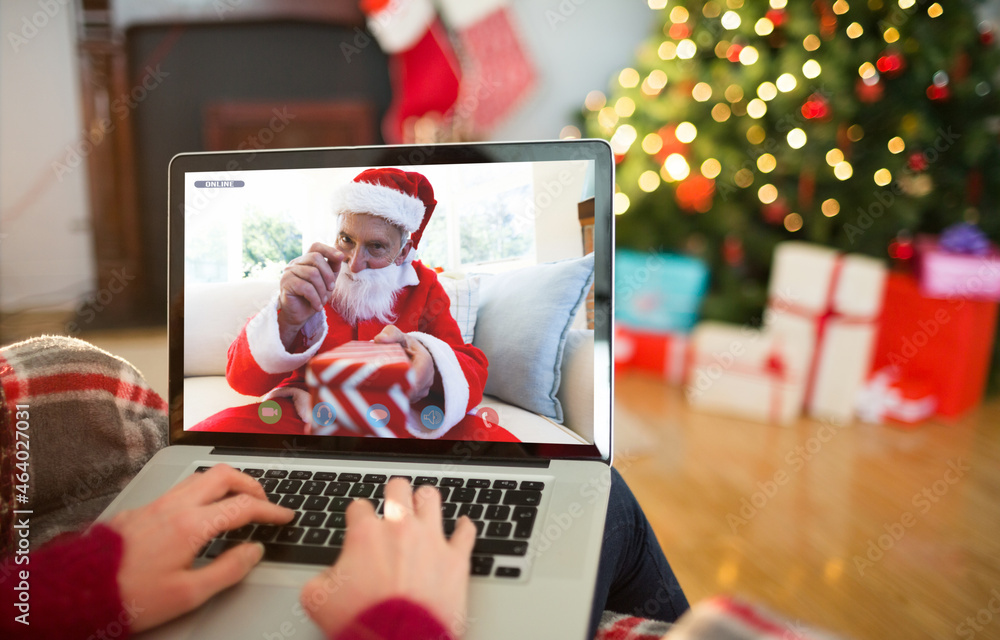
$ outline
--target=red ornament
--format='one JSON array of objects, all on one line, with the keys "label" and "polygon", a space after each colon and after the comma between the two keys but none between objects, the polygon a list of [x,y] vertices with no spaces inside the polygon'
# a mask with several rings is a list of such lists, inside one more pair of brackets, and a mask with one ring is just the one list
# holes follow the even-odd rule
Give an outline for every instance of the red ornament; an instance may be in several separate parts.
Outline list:
[{"label": "red ornament", "polygon": [[994,37],[994,32],[992,27],[993,26],[986,22],[981,22],[978,26],[979,36],[980,42],[984,45],[989,45],[993,43]]},{"label": "red ornament", "polygon": [[862,102],[873,103],[882,99],[884,92],[884,87],[880,79],[877,78],[870,84],[859,78],[856,84],[856,93],[858,97]]},{"label": "red ornament", "polygon": [[775,28],[781,27],[785,22],[787,18],[786,10],[782,9],[772,9],[767,11],[765,15],[767,19],[771,21]]},{"label": "red ornament", "polygon": [[786,199],[779,198],[773,202],[762,206],[761,211],[762,216],[765,222],[775,225],[782,224],[785,218],[791,211]]},{"label": "red ornament", "polygon": [[814,93],[809,98],[801,109],[802,116],[808,119],[817,119],[824,120],[829,118],[830,113],[829,102],[822,94]]},{"label": "red ornament", "polygon": [[929,164],[925,155],[921,152],[914,152],[909,155],[907,162],[907,165],[909,169],[915,172],[923,172],[928,168]]},{"label": "red ornament", "polygon": [[726,56],[729,61],[734,63],[739,62],[740,54],[744,46],[735,43],[730,45],[729,49],[727,51]]},{"label": "red ornament", "polygon": [[942,101],[947,100],[950,96],[950,91],[947,85],[938,85],[932,84],[927,88],[926,93],[929,99],[933,101]]},{"label": "red ornament", "polygon": [[681,40],[686,38],[690,35],[691,31],[690,27],[685,23],[675,23],[669,28],[668,35],[675,40]]},{"label": "red ornament", "polygon": [[904,261],[908,260],[913,257],[914,250],[912,241],[905,239],[900,240],[895,240],[891,241],[888,247],[888,253],[891,258]]},{"label": "red ornament", "polygon": [[737,266],[743,262],[745,254],[742,241],[740,238],[733,235],[727,235],[724,240],[722,250],[723,257],[726,263],[731,266]]},{"label": "red ornament", "polygon": [[663,142],[661,149],[657,152],[656,157],[657,161],[661,164],[671,155],[675,153],[686,155],[688,151],[687,146],[677,139],[675,132],[677,125],[666,125],[657,132]]},{"label": "red ornament", "polygon": [[714,197],[714,180],[706,178],[700,174],[693,174],[676,185],[675,198],[679,206],[686,211],[704,213],[711,209]]},{"label": "red ornament", "polygon": [[876,67],[880,73],[884,74],[889,77],[894,77],[900,74],[905,67],[905,60],[899,53],[893,52],[889,52],[880,57],[876,63]]}]

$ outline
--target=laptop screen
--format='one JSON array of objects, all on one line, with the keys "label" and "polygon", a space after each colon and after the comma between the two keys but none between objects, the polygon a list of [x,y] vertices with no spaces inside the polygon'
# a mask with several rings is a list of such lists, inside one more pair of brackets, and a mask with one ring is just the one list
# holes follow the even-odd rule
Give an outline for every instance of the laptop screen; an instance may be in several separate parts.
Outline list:
[{"label": "laptop screen", "polygon": [[171,358],[172,442],[269,448],[284,443],[321,451],[464,455],[491,457],[610,457],[610,281],[610,152],[601,141],[184,154],[171,162]]}]

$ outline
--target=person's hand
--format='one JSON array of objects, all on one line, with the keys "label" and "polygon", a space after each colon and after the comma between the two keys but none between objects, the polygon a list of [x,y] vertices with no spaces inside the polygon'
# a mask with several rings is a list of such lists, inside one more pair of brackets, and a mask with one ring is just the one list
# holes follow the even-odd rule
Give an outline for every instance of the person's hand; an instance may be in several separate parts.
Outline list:
[{"label": "person's hand", "polygon": [[379,334],[374,337],[373,341],[380,344],[398,343],[403,347],[410,359],[411,371],[413,375],[413,384],[408,395],[411,402],[419,401],[427,396],[433,383],[435,370],[433,357],[420,341],[408,335],[393,325],[387,325]]},{"label": "person's hand", "polygon": [[208,471],[186,478],[158,499],[143,507],[118,514],[107,524],[123,538],[123,555],[118,574],[119,593],[123,603],[129,607],[133,602],[138,615],[131,623],[131,631],[137,632],[154,627],[198,607],[216,593],[241,581],[262,557],[263,548],[258,544],[241,544],[221,554],[208,565],[195,569],[190,568],[197,553],[208,541],[220,533],[252,522],[282,524],[290,522],[294,511],[269,502],[260,484],[251,477],[225,465],[215,465]]},{"label": "person's hand", "polygon": [[450,541],[443,535],[440,493],[433,487],[423,486],[414,495],[406,479],[394,478],[387,484],[385,492],[384,519],[378,519],[370,502],[364,499],[353,502],[346,511],[347,529],[342,552],[336,564],[307,583],[300,594],[300,603],[328,638],[337,635],[355,618],[369,608],[388,599],[401,597],[423,606],[457,637],[464,631],[471,555],[477,531],[467,516],[460,518]]},{"label": "person's hand", "polygon": [[279,282],[279,301],[281,312],[278,317],[279,327],[284,337],[287,330],[293,337],[307,320],[322,309],[329,301],[342,264],[346,258],[343,253],[331,246],[317,242],[312,245],[307,253],[291,261],[286,267]]}]

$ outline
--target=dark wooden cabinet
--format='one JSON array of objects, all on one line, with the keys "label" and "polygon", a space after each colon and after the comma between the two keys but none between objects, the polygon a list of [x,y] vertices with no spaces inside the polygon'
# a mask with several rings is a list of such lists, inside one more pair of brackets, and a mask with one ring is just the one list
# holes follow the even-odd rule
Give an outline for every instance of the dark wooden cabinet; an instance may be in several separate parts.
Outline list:
[{"label": "dark wooden cabinet", "polygon": [[[387,59],[374,41],[362,50],[345,56],[343,45],[355,42],[366,27],[356,0],[78,0],[77,10],[81,100],[90,144],[85,147],[97,274],[96,292],[113,282],[126,283],[99,315],[76,319],[81,329],[166,323],[167,165],[175,153],[207,150],[380,144],[378,125],[391,100]],[[267,128],[275,109],[294,115],[281,131],[256,135]]]}]

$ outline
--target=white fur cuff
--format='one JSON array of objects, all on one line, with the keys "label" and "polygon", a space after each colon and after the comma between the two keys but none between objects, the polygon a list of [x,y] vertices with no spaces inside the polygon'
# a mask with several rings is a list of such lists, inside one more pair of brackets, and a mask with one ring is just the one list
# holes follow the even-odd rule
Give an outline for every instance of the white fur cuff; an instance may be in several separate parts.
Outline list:
[{"label": "white fur cuff", "polygon": [[246,331],[249,348],[255,362],[265,373],[274,374],[291,372],[305,365],[318,351],[327,333],[325,310],[312,316],[303,327],[309,347],[302,353],[291,354],[285,348],[281,340],[278,322],[278,299],[276,295],[266,307],[253,317],[247,325]]},{"label": "white fur cuff", "polygon": [[434,361],[436,370],[440,374],[444,391],[444,416],[442,424],[438,429],[428,430],[418,423],[416,425],[408,423],[407,427],[415,436],[423,438],[438,438],[442,436],[466,416],[469,397],[469,384],[452,347],[438,338],[422,332],[411,332],[406,335],[416,339],[429,351]]}]

